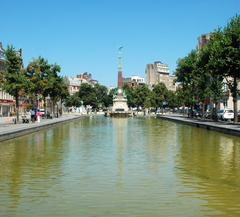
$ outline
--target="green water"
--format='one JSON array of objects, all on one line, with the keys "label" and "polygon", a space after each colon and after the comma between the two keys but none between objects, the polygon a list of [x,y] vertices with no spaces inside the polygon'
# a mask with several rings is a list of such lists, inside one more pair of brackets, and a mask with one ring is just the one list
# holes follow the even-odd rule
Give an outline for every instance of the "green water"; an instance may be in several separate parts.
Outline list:
[{"label": "green water", "polygon": [[229,217],[240,216],[240,139],[235,137],[171,122],[154,119],[113,119],[100,117],[82,120],[65,124],[43,131],[16,139],[0,143],[0,217],[14,216],[29,217],[116,217],[120,216],[127,217],[198,217],[206,216]]}]

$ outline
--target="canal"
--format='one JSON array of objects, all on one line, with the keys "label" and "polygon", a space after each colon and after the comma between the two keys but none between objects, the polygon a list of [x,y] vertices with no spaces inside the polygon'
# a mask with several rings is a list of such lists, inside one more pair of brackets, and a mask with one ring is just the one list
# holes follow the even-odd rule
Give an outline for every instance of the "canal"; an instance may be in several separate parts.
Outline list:
[{"label": "canal", "polygon": [[160,217],[201,217],[206,216],[229,217],[240,216],[240,138],[176,123],[151,118],[147,119],[136,118],[124,119],[114,119],[98,117],[92,117],[64,124],[16,139],[0,143],[0,217],[7,217],[15,216],[24,217],[59,217],[63,216],[74,217]]}]

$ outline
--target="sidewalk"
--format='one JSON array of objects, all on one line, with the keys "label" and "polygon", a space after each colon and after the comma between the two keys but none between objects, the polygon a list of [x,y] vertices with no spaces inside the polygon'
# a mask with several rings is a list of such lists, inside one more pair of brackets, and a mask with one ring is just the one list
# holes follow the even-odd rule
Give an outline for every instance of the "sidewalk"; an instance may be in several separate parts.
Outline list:
[{"label": "sidewalk", "polygon": [[178,122],[185,124],[191,125],[197,127],[204,128],[209,130],[213,130],[228,134],[234,135],[236,136],[240,136],[240,124],[235,124],[232,122],[221,121],[217,122],[211,120],[205,119],[201,119],[189,118],[185,116],[177,114],[166,114],[162,115],[158,114],[157,117],[158,118],[162,119],[167,120]]},{"label": "sidewalk", "polygon": [[49,126],[55,125],[60,123],[74,120],[82,118],[84,116],[77,114],[66,114],[58,118],[50,119],[41,119],[41,121],[39,124],[38,122],[32,123],[21,123],[17,124],[9,123],[1,123],[0,126],[0,142],[6,140],[14,138],[27,134],[38,131],[44,128],[51,127]]}]

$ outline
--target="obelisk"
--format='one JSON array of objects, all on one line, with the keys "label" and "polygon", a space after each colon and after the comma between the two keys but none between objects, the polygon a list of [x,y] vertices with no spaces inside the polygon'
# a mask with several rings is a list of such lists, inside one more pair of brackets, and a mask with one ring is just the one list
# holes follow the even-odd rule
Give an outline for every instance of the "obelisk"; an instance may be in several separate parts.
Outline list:
[{"label": "obelisk", "polygon": [[117,85],[118,89],[122,89],[123,85],[122,72],[122,51],[123,47],[120,47],[118,51],[119,51],[118,56],[118,87]]},{"label": "obelisk", "polygon": [[117,89],[117,93],[114,97],[113,102],[112,112],[110,114],[111,117],[128,117],[129,115],[127,102],[127,98],[126,97],[123,93],[123,86],[122,69],[122,51],[123,47],[120,47],[118,50],[118,78]]}]

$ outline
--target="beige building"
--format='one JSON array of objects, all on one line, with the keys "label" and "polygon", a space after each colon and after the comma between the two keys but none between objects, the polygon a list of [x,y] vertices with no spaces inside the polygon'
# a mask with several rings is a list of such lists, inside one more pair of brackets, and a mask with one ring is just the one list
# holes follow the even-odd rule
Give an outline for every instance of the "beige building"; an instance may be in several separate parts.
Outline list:
[{"label": "beige building", "polygon": [[198,42],[197,49],[200,50],[202,48],[209,42],[210,38],[210,34],[202,34],[202,35],[198,37]]},{"label": "beige building", "polygon": [[166,86],[168,90],[176,91],[176,85],[175,83],[176,77],[171,75],[170,74],[169,68],[167,64],[163,64],[162,62],[158,61],[157,61],[152,64],[147,64],[145,72],[146,78],[146,84],[151,88],[157,84],[160,83],[164,83]]},{"label": "beige building", "polygon": [[85,72],[81,74],[80,74],[75,77],[68,77],[66,78],[68,85],[68,90],[70,95],[74,95],[74,94],[79,92],[81,84],[86,83],[94,86],[94,85],[98,84],[98,81],[92,79],[92,75],[89,73]]}]

